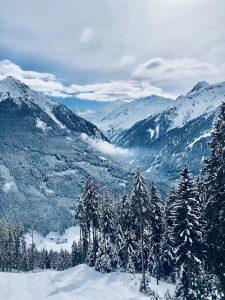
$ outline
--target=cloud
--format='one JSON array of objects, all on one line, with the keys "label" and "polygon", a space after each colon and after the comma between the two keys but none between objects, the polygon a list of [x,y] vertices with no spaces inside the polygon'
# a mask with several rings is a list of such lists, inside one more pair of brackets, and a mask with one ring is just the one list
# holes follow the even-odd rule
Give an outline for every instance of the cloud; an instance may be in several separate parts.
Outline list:
[{"label": "cloud", "polygon": [[104,102],[108,102],[130,100],[135,98],[144,97],[154,94],[170,97],[171,95],[164,93],[162,89],[153,85],[146,81],[125,80],[105,82],[101,83],[82,85],[76,84],[66,85],[60,82],[56,77],[56,76],[50,73],[42,73],[28,70],[24,70],[19,66],[8,60],[2,60],[0,63],[0,81],[8,76],[12,76],[26,84],[31,88],[37,91],[44,93],[45,95],[66,98],[73,97],[86,100]]},{"label": "cloud", "polygon": [[134,62],[136,58],[135,55],[125,55],[127,56],[122,56],[120,59],[119,65],[121,66],[119,67],[124,67],[130,65]]},{"label": "cloud", "polygon": [[99,151],[106,154],[115,155],[129,155],[132,153],[127,149],[118,147],[105,141],[101,140],[94,139],[88,136],[87,134],[83,133],[82,132],[81,137],[82,139],[89,144],[94,148]]},{"label": "cloud", "polygon": [[69,87],[65,87],[62,83],[60,83],[54,75],[49,73],[43,73],[32,71],[26,71],[24,70],[19,66],[8,60],[4,60],[0,61],[0,81],[8,76],[12,76],[26,84],[31,88],[37,91],[42,92],[47,95],[51,96],[62,97],[62,98],[69,97],[71,91]]},{"label": "cloud", "polygon": [[94,32],[92,27],[89,26],[89,27],[84,28],[81,33],[80,36],[80,42],[84,43],[88,43],[92,40],[94,36]]},{"label": "cloud", "polygon": [[120,81],[114,81],[103,83],[94,84],[88,85],[80,85],[72,84],[70,87],[77,93],[76,97],[81,99],[92,100],[103,102],[109,101],[111,102],[115,101],[119,101],[130,100],[135,98],[144,97],[154,94],[170,97],[171,95],[164,93],[162,89],[158,87],[154,86],[149,82],[145,81],[125,80]]},{"label": "cloud", "polygon": [[157,57],[140,64],[136,67],[132,74],[132,77],[147,78],[155,82],[158,81],[174,80],[174,79],[178,81],[182,79],[197,78],[201,78],[202,76],[215,74],[219,73],[220,69],[217,65],[210,63],[205,62],[201,62],[197,59],[193,58],[169,59],[164,59],[160,57]]}]

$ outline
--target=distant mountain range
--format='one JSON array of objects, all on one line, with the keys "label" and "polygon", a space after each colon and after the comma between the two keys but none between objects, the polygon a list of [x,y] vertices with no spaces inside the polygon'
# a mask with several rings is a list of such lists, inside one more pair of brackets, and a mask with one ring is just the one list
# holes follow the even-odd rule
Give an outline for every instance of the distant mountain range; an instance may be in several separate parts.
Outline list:
[{"label": "distant mountain range", "polygon": [[149,116],[160,112],[164,110],[172,105],[173,101],[172,99],[162,97],[154,95],[150,95],[152,96],[141,98],[135,99],[129,102],[125,102],[121,104],[115,103],[102,108],[102,107],[94,111],[83,114],[86,118],[97,125],[111,141],[115,141],[117,137],[123,130],[128,129],[132,126],[137,122],[144,119]]},{"label": "distant mountain range", "polygon": [[205,82],[199,82],[194,87],[187,95],[178,97],[169,108],[138,122],[128,129],[123,131],[116,137],[115,142],[117,145],[137,150],[137,155],[136,164],[141,164],[148,177],[154,180],[158,180],[164,183],[173,184],[173,180],[177,178],[184,163],[188,163],[194,174],[198,174],[204,159],[209,153],[208,143],[215,119],[217,115],[219,106],[225,99],[225,82],[211,85]]},{"label": "distant mountain range", "polygon": [[78,116],[67,108],[32,90],[27,86],[12,77],[8,77],[0,82],[0,211],[0,215],[15,219],[27,226],[33,226],[43,232],[47,232],[51,230],[62,230],[73,223],[73,211],[77,197],[83,189],[84,182],[89,175],[100,185],[118,189],[126,184],[130,174],[118,161],[93,146],[97,141],[107,145],[108,138],[93,124]]}]

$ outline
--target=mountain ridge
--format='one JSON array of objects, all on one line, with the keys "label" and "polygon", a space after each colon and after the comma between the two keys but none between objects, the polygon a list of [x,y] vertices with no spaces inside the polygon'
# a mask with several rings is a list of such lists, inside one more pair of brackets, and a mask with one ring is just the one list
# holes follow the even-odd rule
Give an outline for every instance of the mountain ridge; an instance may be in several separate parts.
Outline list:
[{"label": "mountain ridge", "polygon": [[[37,92],[33,91],[23,84],[10,78],[0,83],[0,145],[1,149],[0,156],[0,215],[17,221],[27,227],[31,226],[44,233],[61,230],[73,225],[73,216],[71,212],[76,207],[76,199],[83,190],[83,186],[87,177],[91,176],[94,181],[101,186],[109,186],[118,189],[128,182],[130,174],[130,170],[126,168],[115,158],[95,148],[87,141],[82,138],[82,134],[86,134],[91,139],[101,142],[108,143],[104,135],[95,125],[76,115],[67,108],[59,104]],[[17,84],[18,91],[11,86]]]}]

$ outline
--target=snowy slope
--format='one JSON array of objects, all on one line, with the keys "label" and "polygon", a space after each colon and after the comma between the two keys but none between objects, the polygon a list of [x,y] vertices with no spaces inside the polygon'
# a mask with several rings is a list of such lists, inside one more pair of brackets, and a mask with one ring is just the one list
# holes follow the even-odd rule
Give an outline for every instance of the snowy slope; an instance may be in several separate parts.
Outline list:
[{"label": "snowy slope", "polygon": [[[130,147],[144,147],[149,145],[153,141],[163,136],[172,129],[182,127],[189,122],[203,115],[209,115],[216,110],[225,98],[225,82],[211,85],[205,82],[199,82],[194,87],[187,95],[178,97],[174,102],[172,106],[165,110],[159,113],[142,120],[127,130],[125,130],[118,135],[115,141],[117,144]],[[141,144],[140,141],[140,132],[145,134],[145,138],[141,137]]]},{"label": "snowy slope", "polygon": [[140,164],[150,178],[154,180],[159,180],[163,182],[169,181],[173,183],[178,176],[184,163],[188,163],[193,173],[197,174],[201,168],[204,159],[209,153],[208,142],[210,137],[210,133],[218,113],[218,107],[225,99],[225,82],[210,85],[205,82],[199,82],[194,87],[187,95],[178,97],[173,106],[158,114],[156,114],[138,122],[130,128],[120,133],[117,137],[115,141],[117,145],[138,150],[139,154],[137,155],[135,163]]},{"label": "snowy slope", "polygon": [[[85,265],[80,265],[78,266],[61,272],[53,271],[42,271],[35,273],[20,274],[10,273],[0,273],[0,299],[9,300],[44,300],[48,299],[57,300],[127,300],[139,300],[150,299],[147,297],[142,295],[138,292],[140,279],[140,275],[136,275],[119,273],[102,274]],[[150,285],[153,290],[157,292],[160,296],[164,296],[167,289],[172,293],[174,292],[174,286],[170,284],[161,282],[157,287],[156,280],[152,277]]]},{"label": "snowy slope", "polygon": [[[88,120],[90,120],[96,124],[105,134],[108,138],[114,140],[119,133],[124,130],[129,128],[137,122],[144,119],[149,116],[160,112],[164,110],[173,104],[173,100],[154,95],[147,97],[133,100],[133,101],[120,104],[120,105],[116,104],[114,109],[109,112],[111,113],[107,113],[106,107],[102,112],[106,115],[100,120],[96,119],[96,115],[103,115],[98,113],[102,110],[98,109],[95,113],[89,114],[86,116]],[[111,104],[110,108],[114,107]]]},{"label": "snowy slope", "polygon": [[67,108],[57,103],[37,92],[33,91],[27,86],[12,77],[9,77],[0,82],[0,194],[1,198],[0,207],[0,216],[4,216],[22,223],[27,227],[32,226],[46,234],[50,231],[61,231],[73,225],[73,217],[72,212],[76,205],[77,196],[83,191],[84,182],[89,175],[101,186],[110,186],[117,189],[128,180],[129,173],[116,158],[110,155],[115,150],[107,141],[107,139],[95,125],[78,116]]},{"label": "snowy slope", "polygon": [[225,82],[220,83],[211,85],[204,81],[202,82],[198,82],[193,88],[187,95],[178,97],[178,98],[175,102],[175,106],[166,112],[170,115],[171,119],[171,123],[168,129],[169,130],[173,128],[185,126],[184,125],[188,122],[200,116],[201,115],[209,113],[216,109],[221,103],[225,98]]}]

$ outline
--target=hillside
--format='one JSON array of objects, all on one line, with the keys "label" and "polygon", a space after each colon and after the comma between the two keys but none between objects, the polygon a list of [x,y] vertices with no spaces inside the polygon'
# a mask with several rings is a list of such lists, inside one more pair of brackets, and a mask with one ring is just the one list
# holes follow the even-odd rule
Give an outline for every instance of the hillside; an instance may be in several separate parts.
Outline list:
[{"label": "hillside", "polygon": [[120,133],[115,141],[117,145],[137,150],[137,155],[136,164],[140,163],[150,178],[158,178],[162,182],[171,182],[179,176],[179,173],[185,162],[188,163],[193,173],[197,174],[201,168],[203,160],[209,153],[209,149],[207,145],[214,122],[217,115],[219,106],[225,98],[225,82],[211,85],[205,82],[199,82],[194,87],[187,95],[178,97],[173,106],[159,113],[149,117],[135,124],[131,128]]},{"label": "hillside", "polygon": [[[83,185],[89,174],[100,186],[109,186],[118,188],[126,183],[129,178],[129,171],[125,170],[116,158],[110,155],[110,145],[106,137],[96,126],[73,113],[69,109],[34,91],[11,76],[0,82],[0,145],[1,149],[0,158],[0,215],[8,217],[27,226],[31,225],[43,232],[62,230],[72,225],[73,221],[72,211],[76,204],[77,197],[83,190]],[[104,148],[107,148],[106,154]]]},{"label": "hillside", "polygon": [[152,96],[141,98],[135,99],[131,101],[120,104],[116,103],[111,105],[107,108],[101,108],[91,113],[86,114],[86,117],[98,126],[105,134],[110,140],[115,140],[120,133],[122,131],[131,127],[137,122],[157,113],[161,112],[173,104],[173,100],[168,98],[161,97],[156,95],[150,95]]}]

